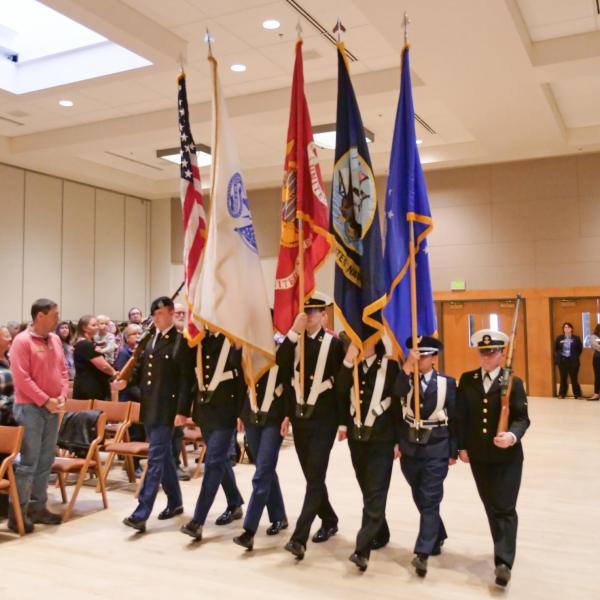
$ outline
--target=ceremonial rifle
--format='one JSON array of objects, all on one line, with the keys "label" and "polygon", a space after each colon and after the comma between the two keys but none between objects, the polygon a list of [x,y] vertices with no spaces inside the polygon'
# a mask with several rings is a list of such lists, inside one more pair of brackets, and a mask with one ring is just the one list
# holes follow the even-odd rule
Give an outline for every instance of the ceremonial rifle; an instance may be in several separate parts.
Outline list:
[{"label": "ceremonial rifle", "polygon": [[[148,329],[142,333],[135,347],[131,356],[116,377],[116,381],[129,381],[131,377],[139,359],[150,339],[154,337],[156,331],[156,327],[153,323]],[[170,297],[173,302],[179,294],[185,283],[183,281],[175,293]],[[143,326],[148,326],[152,320],[152,315],[149,315],[145,322],[144,320]]]},{"label": "ceremonial rifle", "polygon": [[512,390],[513,376],[513,363],[517,330],[519,309],[522,297],[518,294],[516,299],[512,325],[506,361],[502,372],[501,385],[501,409],[497,431],[498,434],[508,431],[509,413],[509,407],[510,395]]}]

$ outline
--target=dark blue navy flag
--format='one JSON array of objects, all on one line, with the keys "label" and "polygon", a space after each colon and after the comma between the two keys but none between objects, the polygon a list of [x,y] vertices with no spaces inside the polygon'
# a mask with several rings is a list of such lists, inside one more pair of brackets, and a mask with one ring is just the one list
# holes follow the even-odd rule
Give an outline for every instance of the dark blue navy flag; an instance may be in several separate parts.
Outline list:
[{"label": "dark blue navy flag", "polygon": [[384,258],[386,282],[388,293],[384,316],[388,332],[396,349],[403,355],[408,351],[404,343],[411,334],[411,292],[409,262],[410,226],[414,224],[415,247],[417,323],[418,335],[436,335],[436,320],[430,275],[427,237],[433,226],[424,177],[416,144],[415,118],[412,95],[409,60],[409,47],[405,46],[402,56],[402,71],[400,95],[396,118],[385,201],[386,221],[387,226]]},{"label": "dark blue navy flag", "polygon": [[364,343],[373,343],[383,335],[382,309],[385,304],[385,284],[382,267],[382,244],[374,178],[362,121],[350,77],[343,43],[338,43],[338,88],[335,163],[332,185],[330,228],[335,244],[336,262],[334,295],[337,315],[341,320],[346,332],[357,346],[362,349]]}]

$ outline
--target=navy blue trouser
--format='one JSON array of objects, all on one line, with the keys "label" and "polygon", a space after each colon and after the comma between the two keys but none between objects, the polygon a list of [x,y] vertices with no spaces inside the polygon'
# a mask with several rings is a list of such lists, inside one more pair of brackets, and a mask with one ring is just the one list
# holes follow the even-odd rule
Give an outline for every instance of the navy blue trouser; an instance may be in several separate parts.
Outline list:
[{"label": "navy blue trouser", "polygon": [[255,425],[247,425],[246,430],[246,439],[255,462],[256,468],[252,481],[253,491],[249,502],[244,524],[244,529],[253,533],[257,530],[265,506],[266,505],[270,522],[280,521],[285,518],[285,509],[276,469],[280,449],[283,439],[280,434],[280,427],[272,425],[262,427]]},{"label": "navy blue trouser", "polygon": [[232,438],[235,434],[235,429],[224,429],[210,432],[206,438],[206,451],[204,459],[204,472],[200,491],[194,513],[193,520],[201,525],[205,523],[208,513],[211,508],[220,485],[222,485],[226,496],[228,508],[235,507],[243,505],[244,501],[237,487],[235,477],[229,456],[229,450]]},{"label": "navy blue trouser", "polygon": [[442,520],[440,516],[440,506],[443,496],[443,486],[449,467],[447,457],[437,458],[418,458],[402,455],[400,462],[402,471],[411,488],[414,501],[420,513],[420,526],[414,552],[430,555],[435,547],[448,537]]},{"label": "navy blue trouser", "polygon": [[389,540],[389,530],[385,516],[385,512],[393,465],[394,442],[369,442],[357,441],[349,437],[349,446],[353,465],[363,498],[363,506],[361,527],[356,537],[356,552],[369,559],[371,548],[371,544],[374,540],[384,544]]},{"label": "navy blue trouser", "polygon": [[167,504],[169,508],[176,508],[182,506],[182,496],[171,449],[171,442],[173,431],[173,426],[159,425],[159,426],[146,426],[146,433],[149,443],[148,466],[142,487],[138,499],[138,506],[132,515],[134,520],[148,520],[152,509],[161,483],[167,498]]}]

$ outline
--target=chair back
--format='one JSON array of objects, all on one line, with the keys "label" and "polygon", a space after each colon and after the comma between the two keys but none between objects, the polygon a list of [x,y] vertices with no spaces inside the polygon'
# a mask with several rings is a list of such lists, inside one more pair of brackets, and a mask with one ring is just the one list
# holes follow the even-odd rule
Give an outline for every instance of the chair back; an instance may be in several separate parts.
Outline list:
[{"label": "chair back", "polygon": [[65,412],[79,412],[85,410],[90,410],[92,407],[93,400],[87,400],[73,399],[71,398],[66,400],[65,407]]},{"label": "chair back", "polygon": [[94,400],[92,406],[92,410],[99,410],[106,415],[107,422],[118,423],[126,422],[129,418],[131,407],[131,402],[116,402],[105,400]]},{"label": "chair back", "polygon": [[138,402],[131,402],[131,408],[129,418],[129,422],[132,423],[140,423],[140,412],[141,404]]},{"label": "chair back", "polygon": [[24,432],[24,426],[0,426],[0,454],[12,455],[16,455],[20,450],[21,445]]}]

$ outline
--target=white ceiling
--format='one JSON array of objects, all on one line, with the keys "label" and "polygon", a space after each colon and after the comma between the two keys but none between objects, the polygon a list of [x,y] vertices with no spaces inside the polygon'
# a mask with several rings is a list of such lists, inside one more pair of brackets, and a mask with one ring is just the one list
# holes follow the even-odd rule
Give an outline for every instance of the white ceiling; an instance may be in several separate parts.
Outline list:
[{"label": "white ceiling", "polygon": [[[146,197],[161,197],[178,193],[177,167],[156,158],[156,149],[178,146],[175,78],[181,58],[185,61],[193,132],[197,142],[210,143],[210,84],[204,32],[210,30],[249,188],[280,185],[298,16],[284,0],[102,0],[44,0],[46,4],[153,62],[151,67],[19,96],[0,92],[0,161]],[[421,158],[427,168],[440,168],[600,150],[600,34],[595,0],[403,0],[297,0],[305,10],[330,31],[339,15],[346,29],[345,44],[359,59],[350,66],[365,125],[377,136],[370,148],[375,173],[386,173],[398,93],[403,10],[409,12],[415,110],[437,132],[431,135],[418,125]],[[301,19],[304,39],[306,92],[314,125],[335,121],[337,63],[335,49],[308,21]],[[327,179],[332,167],[333,151],[320,151],[323,173]],[[278,18],[283,27],[268,32],[260,26],[265,18]],[[248,65],[245,73],[232,73],[228,66],[237,61]],[[58,99],[72,99],[76,105],[68,110],[58,106]]]}]

